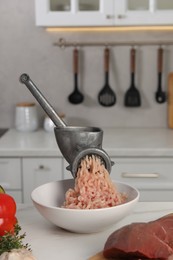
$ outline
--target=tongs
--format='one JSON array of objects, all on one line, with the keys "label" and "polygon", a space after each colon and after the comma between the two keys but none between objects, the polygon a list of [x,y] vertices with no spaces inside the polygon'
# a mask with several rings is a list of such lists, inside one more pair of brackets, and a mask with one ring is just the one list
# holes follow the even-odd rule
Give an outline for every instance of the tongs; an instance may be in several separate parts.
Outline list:
[{"label": "tongs", "polygon": [[71,171],[73,177],[76,178],[77,171],[80,163],[83,158],[88,155],[88,156],[95,155],[101,158],[101,159],[110,174],[112,166],[115,163],[110,160],[110,158],[108,155],[102,148],[103,132],[101,128],[95,127],[68,126],[58,115],[54,109],[32,81],[28,75],[24,73],[20,77],[20,82],[26,85],[29,90],[55,125],[54,131],[57,143],[62,154],[69,164],[69,166],[67,166],[67,170]]}]

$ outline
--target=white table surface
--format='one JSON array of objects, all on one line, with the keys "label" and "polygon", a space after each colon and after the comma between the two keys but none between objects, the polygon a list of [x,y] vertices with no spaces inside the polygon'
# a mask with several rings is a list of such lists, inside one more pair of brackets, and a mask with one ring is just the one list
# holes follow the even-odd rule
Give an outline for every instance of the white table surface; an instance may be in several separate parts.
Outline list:
[{"label": "white table surface", "polygon": [[26,232],[26,242],[30,244],[34,254],[37,260],[51,260],[55,259],[66,260],[86,260],[90,257],[103,249],[105,241],[112,232],[116,229],[120,227],[133,222],[137,222],[154,220],[160,217],[169,213],[173,213],[173,202],[139,202],[136,207],[133,213],[120,222],[116,225],[105,231],[93,234],[79,234],[71,233],[55,226],[50,223],[41,216],[33,206],[21,205],[23,204],[18,205],[17,216],[19,223],[22,228],[22,232]]}]

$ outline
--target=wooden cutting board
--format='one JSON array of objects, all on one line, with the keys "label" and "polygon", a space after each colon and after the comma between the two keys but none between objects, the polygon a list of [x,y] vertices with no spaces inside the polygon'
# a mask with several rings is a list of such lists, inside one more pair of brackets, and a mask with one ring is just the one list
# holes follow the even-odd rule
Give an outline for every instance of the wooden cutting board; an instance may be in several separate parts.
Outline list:
[{"label": "wooden cutting board", "polygon": [[[109,258],[109,259],[104,257],[102,253],[103,252],[98,253],[87,260],[121,260],[117,258],[118,259],[113,258],[115,259],[111,258]],[[144,259],[142,260],[146,260],[148,259]],[[140,260],[142,259],[137,259]]]},{"label": "wooden cutting board", "polygon": [[95,255],[89,258],[88,260],[108,260],[103,256],[102,252],[100,252]]},{"label": "wooden cutting board", "polygon": [[169,74],[168,83],[168,126],[169,128],[173,128],[173,73],[171,73]]}]

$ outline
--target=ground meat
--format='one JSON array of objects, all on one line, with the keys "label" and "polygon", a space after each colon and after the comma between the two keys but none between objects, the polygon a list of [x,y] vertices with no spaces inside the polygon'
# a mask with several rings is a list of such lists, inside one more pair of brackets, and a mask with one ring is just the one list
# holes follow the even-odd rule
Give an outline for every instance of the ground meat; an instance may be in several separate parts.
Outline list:
[{"label": "ground meat", "polygon": [[93,155],[91,156],[87,156],[82,160],[79,168],[78,169],[77,176],[75,180],[75,185],[74,189],[70,189],[66,192],[65,201],[63,207],[67,208],[86,209],[93,209],[109,207],[115,206],[122,203],[126,201],[126,196],[118,192],[115,186],[111,180],[110,176],[104,165],[99,157]]}]

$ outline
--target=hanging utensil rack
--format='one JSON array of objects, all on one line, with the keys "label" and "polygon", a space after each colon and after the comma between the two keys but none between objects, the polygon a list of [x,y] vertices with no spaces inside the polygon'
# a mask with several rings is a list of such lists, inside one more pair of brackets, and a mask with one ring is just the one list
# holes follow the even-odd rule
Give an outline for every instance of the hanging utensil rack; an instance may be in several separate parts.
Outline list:
[{"label": "hanging utensil rack", "polygon": [[57,46],[63,49],[64,49],[67,47],[88,47],[105,46],[113,47],[116,46],[164,46],[173,45],[173,41],[145,41],[136,41],[116,42],[111,41],[105,42],[90,42],[92,41],[85,42],[71,41],[67,41],[63,38],[60,38],[59,41],[54,43],[54,44],[52,45]]}]

